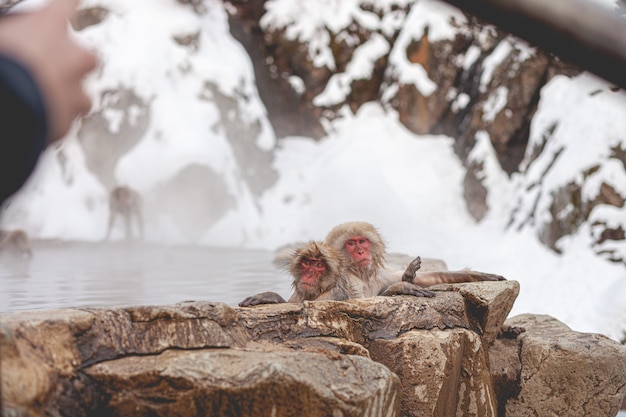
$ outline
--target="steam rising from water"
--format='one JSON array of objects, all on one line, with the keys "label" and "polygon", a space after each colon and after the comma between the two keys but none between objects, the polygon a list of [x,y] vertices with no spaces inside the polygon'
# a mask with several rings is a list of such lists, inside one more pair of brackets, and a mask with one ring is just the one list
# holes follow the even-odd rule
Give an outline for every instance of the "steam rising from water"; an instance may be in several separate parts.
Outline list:
[{"label": "steam rising from water", "polygon": [[193,246],[178,246],[146,245],[132,242],[96,243],[74,242],[34,242],[34,256],[31,262],[0,259],[0,312],[11,312],[36,309],[48,309],[78,307],[135,305],[161,305],[193,300],[223,302],[233,306],[247,296],[263,291],[276,291],[287,298],[289,294],[290,278],[270,264],[274,253],[267,251],[212,248]]}]

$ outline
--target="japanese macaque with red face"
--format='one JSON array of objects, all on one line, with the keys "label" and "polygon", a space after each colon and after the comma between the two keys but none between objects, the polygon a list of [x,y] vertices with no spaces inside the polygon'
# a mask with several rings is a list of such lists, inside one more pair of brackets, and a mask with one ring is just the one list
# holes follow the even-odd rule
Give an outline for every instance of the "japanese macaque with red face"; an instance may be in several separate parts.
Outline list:
[{"label": "japanese macaque with red face", "polygon": [[124,224],[125,239],[134,239],[133,228],[133,223],[137,229],[137,235],[139,239],[143,239],[143,223],[142,200],[141,196],[137,191],[125,186],[118,186],[111,191],[109,195],[109,219],[106,239],[109,239],[115,222],[118,217],[121,217]]},{"label": "japanese macaque with red face", "polygon": [[[343,263],[341,255],[333,249],[321,242],[312,241],[294,250],[289,255],[281,256],[280,267],[289,271],[293,278],[292,287],[294,292],[287,302],[297,303],[307,300],[343,300],[356,297],[350,283],[343,277]],[[287,303],[279,294],[273,292],[266,292],[248,297],[241,302],[238,306],[251,306],[260,304]]]},{"label": "japanese macaque with red face", "polygon": [[[292,287],[294,292],[287,302],[276,292],[266,292],[247,297],[238,305],[244,307],[262,304],[284,303],[288,302],[297,303],[304,301],[323,300],[333,300],[337,301],[365,297],[362,282],[346,273],[346,266],[340,252],[321,242],[312,241],[292,251],[290,255],[282,254],[279,262],[283,268],[288,270],[293,278]],[[408,282],[402,282],[391,285],[382,295],[397,295],[401,294],[430,297],[434,294]],[[404,275],[412,277],[419,266],[420,262],[418,257],[407,268]]]},{"label": "japanese macaque with red face", "polygon": [[364,222],[349,222],[338,225],[331,230],[325,239],[325,243],[341,253],[347,272],[348,278],[352,278],[361,283],[361,291],[364,297],[378,295],[390,289],[390,285],[400,282],[410,282],[419,286],[426,287],[437,284],[482,281],[495,281],[504,280],[502,276],[469,270],[453,271],[430,271],[426,272],[416,271],[392,271],[387,268],[385,260],[386,252],[386,247],[379,233],[372,224]]}]

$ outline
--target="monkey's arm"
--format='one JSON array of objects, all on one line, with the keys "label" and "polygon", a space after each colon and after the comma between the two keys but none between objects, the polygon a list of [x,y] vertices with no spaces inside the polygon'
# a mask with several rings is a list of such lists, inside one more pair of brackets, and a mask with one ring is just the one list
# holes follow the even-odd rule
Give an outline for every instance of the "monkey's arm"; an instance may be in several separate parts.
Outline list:
[{"label": "monkey's arm", "polygon": [[384,296],[409,295],[420,297],[434,297],[435,293],[412,283],[402,281],[404,282],[397,282],[390,285],[378,294]]},{"label": "monkey's arm", "polygon": [[246,307],[258,305],[263,304],[269,304],[286,303],[286,301],[278,294],[274,292],[263,292],[246,298],[241,302],[239,304],[240,307]]},{"label": "monkey's arm", "polygon": [[412,282],[418,285],[427,286],[446,283],[477,282],[480,281],[502,281],[507,279],[499,275],[467,270],[462,270],[460,271],[447,271],[417,272]]}]

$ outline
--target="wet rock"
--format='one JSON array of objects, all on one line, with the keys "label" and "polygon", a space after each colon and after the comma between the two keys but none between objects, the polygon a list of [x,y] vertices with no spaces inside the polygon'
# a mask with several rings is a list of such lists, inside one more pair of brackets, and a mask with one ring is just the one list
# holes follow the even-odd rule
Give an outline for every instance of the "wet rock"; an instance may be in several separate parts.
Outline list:
[{"label": "wet rock", "polygon": [[297,415],[316,416],[340,415],[345,416],[379,415],[397,416],[400,396],[398,377],[382,365],[358,356],[331,354],[324,355],[307,352],[250,352],[232,349],[216,349],[195,351],[167,351],[156,356],[128,357],[94,365],[85,372],[100,384],[110,399],[102,406],[101,415],[132,416],[164,415],[191,416],[293,416]]}]

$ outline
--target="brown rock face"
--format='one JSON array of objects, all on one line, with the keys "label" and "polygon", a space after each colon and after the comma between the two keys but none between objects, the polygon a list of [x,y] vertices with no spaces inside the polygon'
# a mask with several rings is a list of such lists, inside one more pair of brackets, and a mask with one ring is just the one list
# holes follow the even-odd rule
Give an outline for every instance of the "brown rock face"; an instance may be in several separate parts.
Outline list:
[{"label": "brown rock face", "polygon": [[[465,196],[469,211],[476,220],[480,220],[487,214],[487,190],[482,181],[481,162],[469,159],[479,134],[487,136],[504,171],[510,174],[518,171],[528,142],[530,124],[536,110],[542,87],[554,76],[560,74],[575,75],[579,70],[535,48],[531,47],[493,26],[460,12],[450,23],[458,29],[454,37],[442,39],[431,34],[427,24],[422,31],[415,31],[413,25],[402,23],[409,21],[415,8],[421,13],[438,13],[414,3],[392,2],[385,7],[363,1],[359,9],[369,12],[367,25],[355,18],[343,28],[321,29],[327,39],[323,44],[332,54],[332,64],[318,64],[307,42],[288,34],[298,30],[298,20],[268,24],[264,1],[255,2],[237,0],[231,2],[230,20],[231,32],[244,46],[252,58],[260,95],[268,110],[268,116],[278,137],[301,135],[319,138],[325,134],[324,121],[339,117],[338,109],[347,108],[355,112],[366,102],[378,102],[398,112],[398,119],[411,131],[418,134],[445,134],[455,139],[455,151],[469,170],[465,183]],[[346,92],[339,102],[328,103],[318,98],[337,77],[346,76],[358,49],[374,39],[381,39],[388,49],[374,59],[370,73],[341,83]],[[407,64],[419,69],[435,88],[431,91],[424,91],[415,80],[404,80],[393,59],[394,54],[406,57]],[[388,25],[394,19],[398,24]]]},{"label": "brown rock face", "polygon": [[[623,399],[626,394],[626,386],[622,376],[626,374],[626,349],[604,335],[573,332],[564,324],[549,316],[524,314],[505,321],[507,325],[520,326],[527,330],[518,337],[517,346],[502,347],[490,353],[492,369],[508,380],[510,397],[505,402],[505,415],[518,417],[545,415],[572,416],[615,416],[619,410]],[[519,381],[517,395],[511,389],[512,382],[516,377]]]},{"label": "brown rock face", "polygon": [[85,370],[100,385],[109,398],[100,415],[131,416],[168,415],[175,416],[326,416],[330,415],[353,416],[372,415],[399,416],[399,378],[386,367],[359,356],[322,354],[296,351],[284,352],[254,352],[231,349],[213,349],[196,351],[169,351],[153,356],[133,356],[97,364]]},{"label": "brown rock face", "polygon": [[451,416],[455,415],[493,417],[497,416],[497,405],[480,338],[473,332],[461,328],[448,331],[433,330],[429,331],[421,330],[410,331],[392,340],[378,339],[369,346],[371,358],[386,365],[399,376],[402,386],[402,403],[401,410],[403,416]]},{"label": "brown rock face", "polygon": [[466,304],[466,309],[472,327],[482,338],[483,344],[487,346],[493,343],[501,329],[502,325],[501,317],[507,317],[519,292],[519,284],[512,280],[505,291],[497,282],[466,283],[450,285],[452,284],[439,285],[431,288],[459,292],[463,297]]},{"label": "brown rock face", "polygon": [[[535,180],[526,179],[522,186],[533,194],[535,202],[540,202],[544,209],[540,210],[527,208],[520,210],[520,203],[511,213],[511,224],[518,228],[529,227],[536,227],[538,237],[541,242],[558,253],[562,250],[560,239],[566,236],[574,235],[580,231],[589,235],[592,251],[611,262],[624,263],[625,259],[621,248],[625,239],[624,226],[620,221],[616,223],[608,213],[623,210],[626,203],[626,194],[612,177],[603,176],[602,171],[613,167],[619,172],[625,165],[625,152],[619,144],[607,150],[608,158],[602,163],[583,168],[569,179],[548,189],[542,183],[544,177],[549,177],[552,170],[559,170],[558,161],[566,154],[565,149],[554,147],[549,151],[544,152],[543,159],[539,163],[546,167],[541,177],[535,174],[529,176]],[[543,133],[547,137],[551,136],[554,127]],[[528,163],[538,163],[531,156]],[[546,138],[546,148],[550,145]]]},{"label": "brown rock face", "polygon": [[536,416],[548,409],[556,415],[615,415],[626,390],[626,348],[605,337],[573,332],[556,320],[543,316],[522,316],[506,323],[527,329],[516,339],[496,339],[520,287],[515,281],[449,285],[438,287],[434,299],[405,296],[258,306],[253,308],[231,308],[221,303],[189,302],[168,306],[143,306],[105,309],[101,308],[24,313],[1,316],[0,350],[3,415],[126,416],[254,416],[259,415],[370,416]]},{"label": "brown rock face", "polygon": [[[555,414],[563,416],[586,415],[614,415],[619,408],[621,400],[626,393],[626,387],[617,375],[623,375],[626,370],[626,355],[623,349],[604,336],[595,334],[577,334],[550,316],[520,316],[512,321],[515,325],[525,326],[531,329],[528,333],[521,336],[522,346],[522,378],[525,382],[518,398],[506,407],[512,415],[533,415],[537,407],[530,404],[537,404],[541,401],[543,410],[553,410]],[[565,387],[569,382],[569,387],[556,396],[553,390],[546,389],[546,384]],[[589,371],[605,374],[604,378],[598,378]],[[602,396],[603,401],[591,400]],[[540,350],[543,356],[536,355]]]}]

